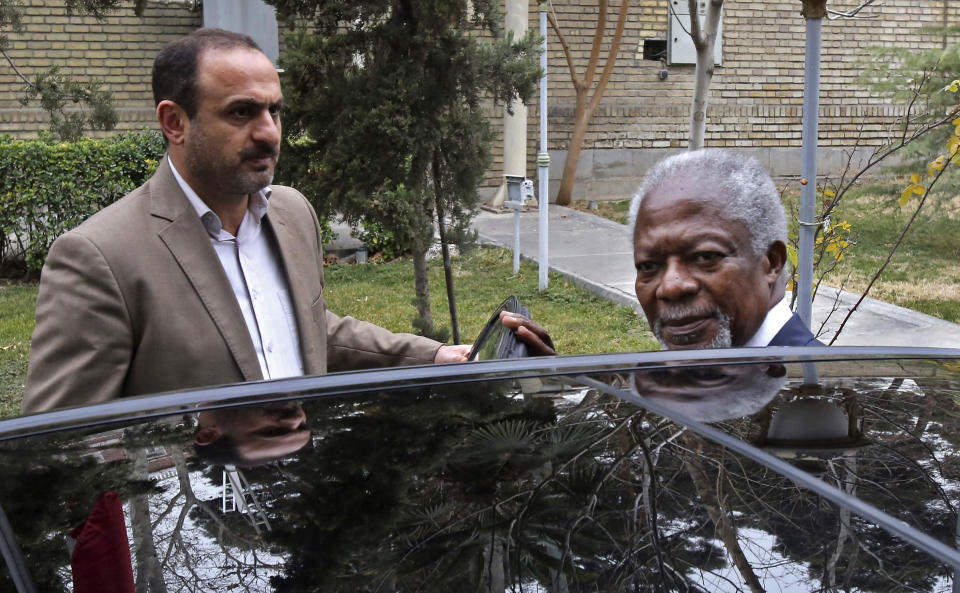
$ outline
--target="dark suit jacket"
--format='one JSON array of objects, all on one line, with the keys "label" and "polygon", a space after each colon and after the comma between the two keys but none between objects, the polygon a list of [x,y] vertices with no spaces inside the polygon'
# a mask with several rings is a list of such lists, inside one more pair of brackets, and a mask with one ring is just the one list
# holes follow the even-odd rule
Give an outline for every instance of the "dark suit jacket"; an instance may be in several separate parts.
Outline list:
[{"label": "dark suit jacket", "polygon": [[[23,407],[25,413],[104,401],[126,396],[262,379],[260,368],[242,313],[200,219],[175,180],[165,157],[151,180],[54,241],[42,271]],[[427,338],[392,333],[374,325],[328,312],[324,301],[321,241],[316,215],[305,198],[293,189],[275,185],[265,221],[276,240],[287,277],[296,316],[305,374],[321,374],[328,371],[432,362],[440,344]]]},{"label": "dark suit jacket", "polygon": [[797,314],[794,313],[791,318],[776,335],[770,342],[769,346],[824,346],[824,344],[817,339],[806,326]]}]

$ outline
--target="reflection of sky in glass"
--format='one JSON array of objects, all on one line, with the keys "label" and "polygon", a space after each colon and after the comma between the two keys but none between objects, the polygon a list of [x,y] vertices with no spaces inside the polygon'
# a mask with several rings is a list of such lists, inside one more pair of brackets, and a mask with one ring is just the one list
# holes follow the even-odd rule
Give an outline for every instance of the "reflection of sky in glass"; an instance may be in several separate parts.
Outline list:
[{"label": "reflection of sky in glass", "polygon": [[[738,537],[745,555],[755,572],[765,591],[789,593],[808,593],[816,588],[816,581],[809,578],[807,565],[799,565],[775,552],[776,537],[759,529],[741,528],[738,532]],[[710,572],[692,568],[689,574],[692,581],[712,592],[733,593],[748,590],[747,584],[731,563],[722,569]],[[714,545],[723,548],[723,543],[719,540],[713,540]]]},{"label": "reflection of sky in glass", "polygon": [[[164,493],[148,497],[151,519],[154,524],[154,542],[159,560],[164,568],[164,579],[169,591],[228,591],[237,590],[270,591],[269,578],[281,573],[286,560],[286,556],[273,554],[266,550],[245,550],[231,545],[222,545],[199,526],[192,515],[200,506],[191,503],[191,508],[185,508],[188,499],[180,493],[177,474],[175,470],[158,480],[157,485],[164,489]],[[221,488],[200,472],[191,472],[190,479],[192,490],[200,504],[219,512],[221,503]],[[125,504],[124,509],[129,541],[134,542],[129,504]],[[242,536],[253,541],[251,529]]]}]

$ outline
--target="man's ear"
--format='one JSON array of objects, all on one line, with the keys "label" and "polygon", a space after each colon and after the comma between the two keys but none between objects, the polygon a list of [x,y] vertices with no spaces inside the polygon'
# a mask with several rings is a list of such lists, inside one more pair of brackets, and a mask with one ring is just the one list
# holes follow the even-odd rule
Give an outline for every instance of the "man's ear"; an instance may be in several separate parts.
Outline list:
[{"label": "man's ear", "polygon": [[765,267],[765,274],[775,282],[779,277],[786,263],[787,255],[786,245],[781,241],[774,241],[767,250],[764,261]]},{"label": "man's ear", "polygon": [[201,427],[195,435],[194,440],[194,444],[201,446],[209,445],[217,441],[223,434],[217,426],[209,426]]},{"label": "man's ear", "polygon": [[766,375],[772,378],[778,378],[786,376],[786,370],[784,365],[780,364],[772,364],[767,367]]},{"label": "man's ear", "polygon": [[170,144],[179,145],[183,143],[187,132],[189,128],[189,119],[181,106],[170,100],[163,100],[157,106],[156,111],[156,115],[162,131]]}]

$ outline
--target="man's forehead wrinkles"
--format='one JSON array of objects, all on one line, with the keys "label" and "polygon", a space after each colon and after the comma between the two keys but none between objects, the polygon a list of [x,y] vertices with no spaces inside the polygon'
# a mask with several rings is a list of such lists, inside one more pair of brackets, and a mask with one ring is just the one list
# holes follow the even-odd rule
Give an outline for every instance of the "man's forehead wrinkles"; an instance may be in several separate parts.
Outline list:
[{"label": "man's forehead wrinkles", "polygon": [[717,243],[730,247],[735,247],[736,239],[731,233],[715,228],[705,227],[690,229],[684,228],[684,225],[676,225],[661,225],[646,232],[642,229],[638,231],[636,245],[638,250],[651,251],[672,251],[678,249],[697,247],[705,243]]}]

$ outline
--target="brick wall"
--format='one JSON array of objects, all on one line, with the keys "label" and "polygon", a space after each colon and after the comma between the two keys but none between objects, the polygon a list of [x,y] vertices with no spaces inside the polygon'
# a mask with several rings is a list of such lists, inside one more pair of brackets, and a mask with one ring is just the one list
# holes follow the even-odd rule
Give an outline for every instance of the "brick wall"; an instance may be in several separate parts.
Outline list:
[{"label": "brick wall", "polygon": [[[715,71],[709,99],[706,145],[737,147],[761,156],[773,168],[782,162],[783,173],[789,173],[801,142],[801,128],[805,30],[799,0],[726,0],[723,17],[723,62]],[[632,0],[619,57],[604,98],[594,114],[586,138],[578,197],[594,192],[621,193],[634,184],[651,158],[685,147],[694,70],[692,65],[670,65],[667,80],[660,80],[661,63],[642,59],[644,39],[667,37],[668,0]],[[119,130],[154,124],[149,74],[154,55],[165,43],[202,25],[200,13],[191,0],[160,0],[149,3],[143,16],[138,18],[128,6],[100,22],[88,17],[68,16],[58,0],[27,0],[23,34],[11,34],[10,56],[27,76],[58,63],[75,76],[102,79],[114,94],[121,119]],[[877,18],[861,20],[827,20],[823,27],[820,134],[824,158],[853,144],[876,145],[899,110],[855,84],[868,46],[897,45],[921,49],[941,46],[944,38],[919,31],[922,26],[960,23],[960,0],[885,0],[864,12]],[[552,188],[556,188],[573,125],[574,97],[569,71],[553,30],[548,33],[549,63],[549,120]],[[597,0],[552,0],[550,4],[578,62],[578,73],[583,74],[596,22]],[[23,108],[17,102],[22,86],[9,66],[0,67],[0,132],[27,137],[46,127],[46,114],[34,106]],[[536,174],[535,157],[538,147],[538,99],[534,96],[528,117],[528,177]],[[501,146],[494,146],[495,165],[488,176],[488,186],[499,184]],[[613,33],[620,1],[611,0],[607,22],[607,39]],[[860,0],[830,0],[829,7],[843,11],[857,5]],[[502,128],[501,108],[488,107],[495,129]],[[530,27],[538,27],[537,4],[530,0]],[[605,190],[589,182],[609,180]]]},{"label": "brick wall", "polygon": [[[136,16],[128,4],[100,22],[93,18],[66,14],[62,0],[26,0],[22,34],[11,33],[9,55],[23,73],[30,77],[54,65],[60,65],[64,71],[80,79],[100,79],[113,93],[120,120],[119,131],[155,125],[150,79],[152,61],[159,49],[169,41],[190,32],[201,25],[200,11],[193,9],[194,2],[173,0],[148,3],[142,17]],[[25,108],[17,101],[22,94],[23,84],[10,67],[4,63],[0,68],[0,133],[8,133],[18,137],[29,137],[47,127],[47,114],[34,103]]]},{"label": "brick wall", "polygon": [[[759,157],[779,174],[799,173],[805,53],[805,21],[800,14],[801,0],[726,0],[723,15],[723,60],[714,73],[709,99],[705,145],[736,147]],[[600,170],[596,163],[636,163],[643,169],[660,155],[686,147],[694,74],[694,65],[668,65],[668,78],[660,80],[661,63],[642,59],[644,39],[667,37],[668,0],[633,0],[619,56],[604,98],[593,115],[584,145],[586,165],[579,167],[577,198],[594,191],[626,194],[643,172]],[[856,83],[870,46],[901,46],[919,49],[942,47],[944,37],[919,31],[924,26],[960,23],[960,3],[956,0],[885,0],[861,13],[873,19],[823,21],[819,136],[824,168],[840,162],[842,148],[877,145],[902,109],[872,95]],[[553,29],[548,32],[549,124],[552,190],[557,187],[574,120],[575,98],[568,67]],[[552,0],[550,4],[577,60],[578,74],[584,74],[597,16],[597,0]],[[538,111],[534,102],[529,113],[528,176],[535,176]],[[613,33],[620,1],[611,0],[607,20],[607,41]],[[847,11],[859,4],[859,0],[830,0],[828,8]],[[589,182],[625,175],[623,185],[591,186]],[[536,3],[531,1],[530,26],[537,27]],[[493,170],[488,182],[499,183],[500,170]],[[636,156],[633,151],[648,151],[648,157]]]}]

